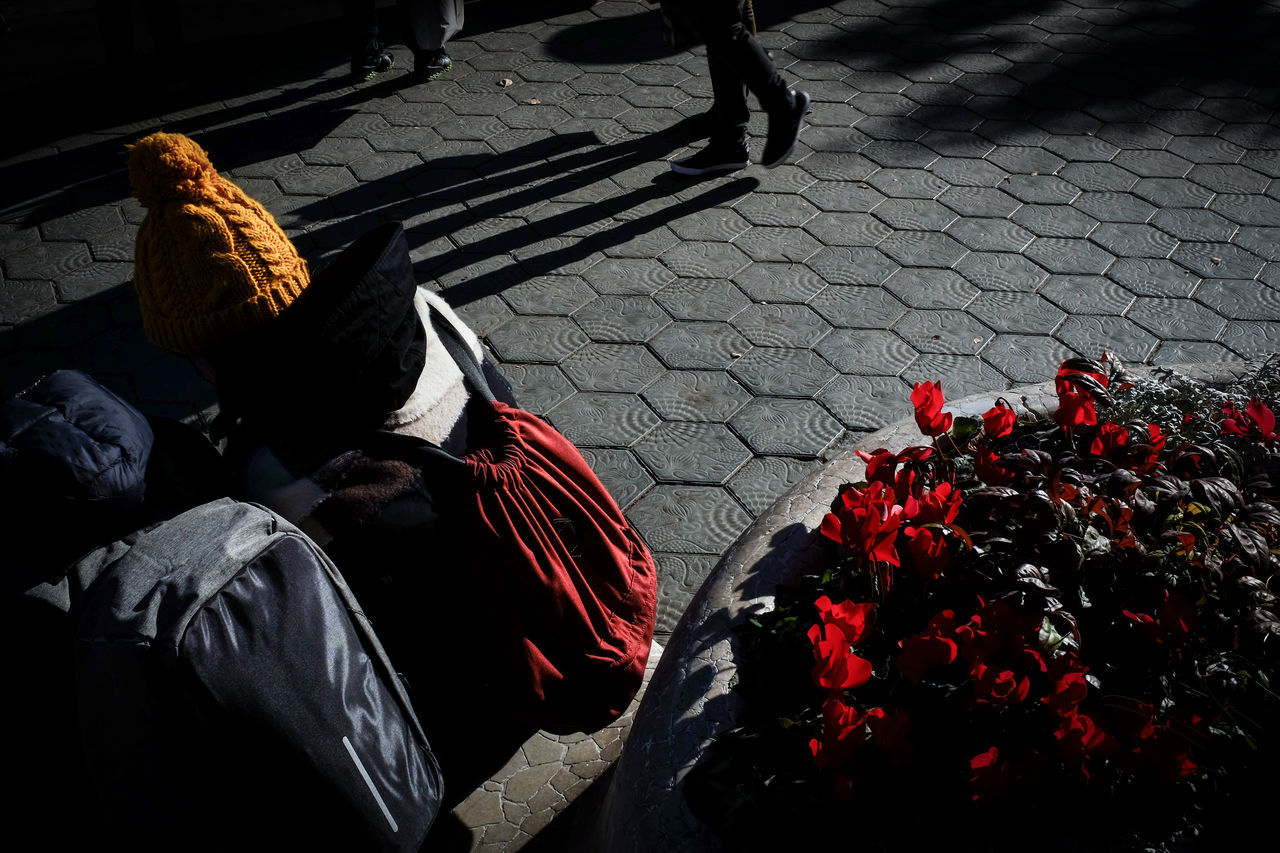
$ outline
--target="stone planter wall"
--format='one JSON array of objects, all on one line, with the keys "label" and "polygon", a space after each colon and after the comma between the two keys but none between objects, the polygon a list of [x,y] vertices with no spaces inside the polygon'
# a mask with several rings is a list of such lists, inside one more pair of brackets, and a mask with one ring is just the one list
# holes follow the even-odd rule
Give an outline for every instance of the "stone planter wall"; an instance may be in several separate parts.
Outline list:
[{"label": "stone planter wall", "polygon": [[[740,709],[739,698],[727,688],[735,669],[736,638],[732,629],[751,613],[770,608],[775,587],[797,576],[828,551],[814,534],[841,484],[863,479],[864,466],[852,449],[798,483],[756,521],[724,556],[692,601],[673,634],[632,723],[629,742],[618,765],[595,833],[594,848],[609,853],[718,853],[724,849],[717,836],[686,809],[681,782],[712,738],[734,725]],[[1004,391],[994,391],[947,402],[944,410],[959,416],[980,416],[1001,396],[1021,411],[1051,412],[1057,402],[1052,382]],[[874,432],[858,449],[886,448],[895,451],[927,442],[911,418]],[[1210,384],[1223,384],[1248,373],[1256,364],[1233,362],[1176,366],[1180,372]]]}]

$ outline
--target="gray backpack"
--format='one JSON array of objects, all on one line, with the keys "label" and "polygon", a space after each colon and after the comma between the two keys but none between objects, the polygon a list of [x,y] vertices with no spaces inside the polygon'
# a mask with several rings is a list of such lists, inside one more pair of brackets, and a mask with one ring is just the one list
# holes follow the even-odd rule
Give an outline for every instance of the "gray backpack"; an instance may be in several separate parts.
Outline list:
[{"label": "gray backpack", "polygon": [[220,498],[90,553],[71,572],[83,585],[75,647],[75,667],[81,726],[90,774],[108,822],[131,849],[271,849],[418,850],[441,804],[443,780],[403,686],[336,566],[310,539],[266,507]]}]

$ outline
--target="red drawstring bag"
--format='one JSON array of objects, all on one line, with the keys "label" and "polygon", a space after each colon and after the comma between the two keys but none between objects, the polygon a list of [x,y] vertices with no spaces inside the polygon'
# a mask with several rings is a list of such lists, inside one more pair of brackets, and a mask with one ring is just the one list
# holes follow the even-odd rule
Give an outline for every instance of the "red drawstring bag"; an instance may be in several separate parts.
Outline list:
[{"label": "red drawstring bag", "polygon": [[477,646],[462,640],[445,654],[465,654],[480,647],[498,660],[475,661],[475,666],[498,670],[501,695],[493,697],[509,713],[553,733],[590,732],[606,726],[625,711],[641,684],[655,629],[657,578],[652,555],[576,447],[546,420],[494,398],[480,365],[446,319],[435,325],[478,399],[468,408],[468,453],[459,457],[416,437],[382,432],[378,453],[418,466],[440,516],[442,534],[452,540],[449,551],[462,557],[459,570],[470,573],[488,637]]}]

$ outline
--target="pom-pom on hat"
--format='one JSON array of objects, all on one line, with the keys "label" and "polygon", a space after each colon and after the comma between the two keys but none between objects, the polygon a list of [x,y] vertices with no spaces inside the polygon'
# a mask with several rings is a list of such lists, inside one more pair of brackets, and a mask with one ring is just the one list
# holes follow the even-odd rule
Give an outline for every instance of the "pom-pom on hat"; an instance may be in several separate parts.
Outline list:
[{"label": "pom-pom on hat", "polygon": [[280,315],[309,284],[307,265],[269,212],[237,186],[219,175],[202,146],[180,133],[154,133],[129,146],[129,174],[134,194],[148,211],[137,234],[134,277],[146,336],[157,345],[183,353],[199,352]]}]

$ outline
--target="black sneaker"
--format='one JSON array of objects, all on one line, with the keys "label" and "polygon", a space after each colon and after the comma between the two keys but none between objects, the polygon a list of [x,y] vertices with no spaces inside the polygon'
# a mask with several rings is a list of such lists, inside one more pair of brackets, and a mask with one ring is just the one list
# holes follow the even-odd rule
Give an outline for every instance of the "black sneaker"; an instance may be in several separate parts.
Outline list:
[{"label": "black sneaker", "polygon": [[697,176],[715,172],[730,172],[739,170],[749,165],[749,157],[746,145],[725,145],[712,143],[692,155],[670,162],[671,169],[679,174]]},{"label": "black sneaker", "polygon": [[351,63],[351,75],[359,79],[366,80],[371,79],[375,74],[387,72],[394,66],[394,57],[380,47],[361,56],[353,57]]},{"label": "black sneaker", "polygon": [[810,105],[810,96],[802,90],[790,90],[789,106],[784,112],[769,115],[768,133],[762,159],[762,165],[771,169],[781,164],[791,154],[803,124],[803,119]]},{"label": "black sneaker", "polygon": [[415,52],[414,72],[416,76],[428,80],[434,80],[450,70],[453,61],[443,47],[433,51]]}]

